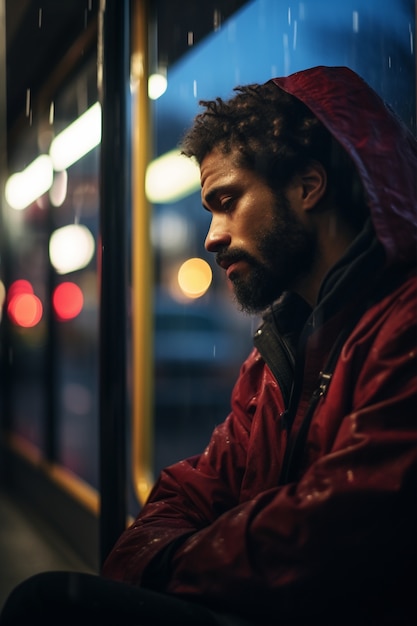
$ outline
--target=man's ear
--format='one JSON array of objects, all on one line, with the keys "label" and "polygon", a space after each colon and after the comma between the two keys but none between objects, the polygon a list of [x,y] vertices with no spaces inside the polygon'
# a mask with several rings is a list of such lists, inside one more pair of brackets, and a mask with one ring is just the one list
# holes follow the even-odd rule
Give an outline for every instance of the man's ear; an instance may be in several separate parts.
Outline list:
[{"label": "man's ear", "polygon": [[302,196],[302,202],[304,210],[312,210],[318,205],[325,195],[327,188],[327,172],[321,163],[313,160],[301,174]]}]

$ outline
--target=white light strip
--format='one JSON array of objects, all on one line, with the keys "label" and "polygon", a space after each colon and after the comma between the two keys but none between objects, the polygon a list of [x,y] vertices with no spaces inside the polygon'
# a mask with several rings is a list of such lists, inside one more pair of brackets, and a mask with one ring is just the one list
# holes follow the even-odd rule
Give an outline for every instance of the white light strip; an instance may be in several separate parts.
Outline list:
[{"label": "white light strip", "polygon": [[65,170],[101,143],[101,107],[99,102],[97,102],[64,130],[55,137],[51,144],[50,151],[50,156],[52,160],[54,169],[57,171]]},{"label": "white light strip", "polygon": [[51,158],[47,155],[41,155],[22,171],[14,174],[10,176],[6,183],[5,190],[6,199],[8,203],[13,209],[20,210],[24,209],[35,201],[50,189],[53,181],[53,168]]},{"label": "white light strip", "polygon": [[148,165],[145,184],[147,197],[150,202],[155,203],[170,203],[175,202],[187,196],[196,191],[200,188],[200,175],[199,168],[195,161],[181,154],[176,149],[166,153],[153,161]]}]

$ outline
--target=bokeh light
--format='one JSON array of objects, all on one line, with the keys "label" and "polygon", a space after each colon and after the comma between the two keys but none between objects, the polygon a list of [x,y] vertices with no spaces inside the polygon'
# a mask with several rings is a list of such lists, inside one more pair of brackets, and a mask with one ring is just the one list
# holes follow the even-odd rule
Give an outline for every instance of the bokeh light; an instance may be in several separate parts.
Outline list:
[{"label": "bokeh light", "polygon": [[53,174],[52,161],[48,155],[40,155],[29,165],[22,171],[14,174],[10,176],[6,183],[5,192],[6,198],[9,204],[13,209],[20,210],[24,209],[30,205],[51,188],[53,181]]},{"label": "bokeh light", "polygon": [[30,328],[36,326],[42,318],[43,312],[43,307],[39,298],[32,293],[15,293],[9,301],[7,309],[10,320],[16,325],[26,328]]},{"label": "bokeh light", "polygon": [[76,120],[68,126],[55,137],[51,144],[50,151],[50,157],[56,171],[62,171],[67,169],[101,143],[101,104],[97,102],[86,111]]},{"label": "bokeh light", "polygon": [[4,284],[3,281],[0,280],[0,322],[2,318],[3,306],[4,302],[6,298],[6,289]]},{"label": "bokeh light", "polygon": [[63,274],[79,270],[87,266],[93,257],[95,250],[95,243],[94,238],[90,230],[85,226],[81,224],[70,224],[54,231],[50,237],[49,250],[50,259],[53,266],[59,274]]},{"label": "bokeh light", "polygon": [[167,79],[165,75],[161,73],[157,73],[150,75],[148,82],[148,94],[150,99],[156,100],[160,97],[166,92],[167,88]]},{"label": "bokeh light", "polygon": [[8,290],[7,295],[8,302],[10,302],[15,295],[27,293],[33,294],[34,290],[32,284],[28,280],[22,279],[18,279],[13,282],[10,286]]},{"label": "bokeh light", "polygon": [[210,265],[204,260],[200,258],[191,258],[184,262],[181,266],[178,272],[178,283],[183,293],[189,298],[198,298],[205,294],[212,282],[212,271]]},{"label": "bokeh light", "polygon": [[67,321],[73,319],[79,315],[83,307],[84,301],[83,293],[79,286],[72,282],[63,282],[55,288],[53,295],[53,307],[56,317],[61,321]]}]

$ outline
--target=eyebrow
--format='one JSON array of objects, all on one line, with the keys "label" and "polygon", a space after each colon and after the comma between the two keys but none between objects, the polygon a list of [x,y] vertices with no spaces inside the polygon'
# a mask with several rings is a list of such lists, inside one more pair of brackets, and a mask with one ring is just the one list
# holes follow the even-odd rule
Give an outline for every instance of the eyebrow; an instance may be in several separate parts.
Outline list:
[{"label": "eyebrow", "polygon": [[214,187],[208,191],[205,195],[203,200],[202,205],[205,210],[209,210],[208,205],[219,195],[223,192],[233,190],[233,183],[227,184],[220,184]]},{"label": "eyebrow", "polygon": [[223,187],[221,186],[217,186],[209,190],[207,194],[205,194],[203,201],[203,208],[207,209],[207,205],[220,193]]}]

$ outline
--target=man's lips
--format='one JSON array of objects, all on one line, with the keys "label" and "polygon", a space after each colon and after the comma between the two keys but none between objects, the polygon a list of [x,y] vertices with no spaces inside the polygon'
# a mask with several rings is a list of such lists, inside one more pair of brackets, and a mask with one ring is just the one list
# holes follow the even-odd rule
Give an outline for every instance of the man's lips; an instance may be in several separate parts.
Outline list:
[{"label": "man's lips", "polygon": [[227,270],[233,262],[234,261],[232,261],[225,259],[220,259],[222,260],[216,259],[217,262],[220,267],[226,271],[228,271]]},{"label": "man's lips", "polygon": [[233,274],[237,271],[242,262],[241,261],[237,261],[232,263],[227,267],[226,272],[227,277],[230,279]]},{"label": "man's lips", "polygon": [[226,274],[229,279],[233,273],[239,269],[239,267],[245,261],[242,259],[229,260],[227,259],[223,259],[218,262],[218,263],[221,268],[225,270]]}]

